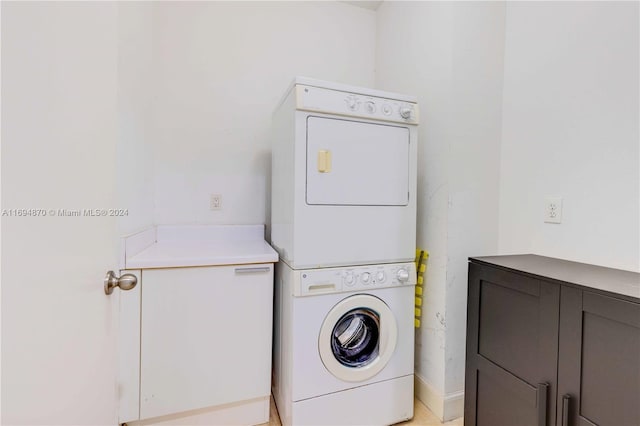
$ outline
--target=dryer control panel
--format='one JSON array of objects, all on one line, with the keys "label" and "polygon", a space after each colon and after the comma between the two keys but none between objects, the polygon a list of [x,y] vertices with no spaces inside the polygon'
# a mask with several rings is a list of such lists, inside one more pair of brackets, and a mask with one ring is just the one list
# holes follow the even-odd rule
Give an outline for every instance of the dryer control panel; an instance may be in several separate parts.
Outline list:
[{"label": "dryer control panel", "polygon": [[369,265],[350,267],[341,267],[303,270],[295,272],[294,289],[294,296],[308,296],[326,293],[335,293],[368,290],[391,287],[415,285],[417,280],[415,262],[403,263]]},{"label": "dryer control panel", "polygon": [[298,84],[296,88],[296,108],[300,110],[377,120],[416,125],[419,121],[419,112],[417,103],[357,93],[350,93],[331,89]]}]

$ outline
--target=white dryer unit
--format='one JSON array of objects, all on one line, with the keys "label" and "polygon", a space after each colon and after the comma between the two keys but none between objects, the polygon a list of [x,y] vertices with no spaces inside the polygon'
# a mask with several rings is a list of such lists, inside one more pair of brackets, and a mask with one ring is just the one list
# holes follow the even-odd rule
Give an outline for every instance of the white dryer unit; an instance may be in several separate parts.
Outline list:
[{"label": "white dryer unit", "polygon": [[272,194],[271,241],[284,261],[294,269],[410,261],[415,255],[417,123],[418,107],[413,97],[302,78],[298,77],[274,114],[272,138]]},{"label": "white dryer unit", "polygon": [[273,393],[283,425],[387,425],[410,419],[413,415],[414,355],[414,287],[416,280],[415,263],[406,263],[300,270],[293,270],[281,261],[276,265]]}]

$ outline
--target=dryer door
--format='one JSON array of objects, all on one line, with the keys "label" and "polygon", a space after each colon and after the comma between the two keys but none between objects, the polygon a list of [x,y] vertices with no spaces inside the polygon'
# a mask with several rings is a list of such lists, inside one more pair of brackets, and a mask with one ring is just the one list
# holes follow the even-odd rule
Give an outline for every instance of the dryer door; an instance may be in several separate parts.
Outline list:
[{"label": "dryer door", "polygon": [[359,205],[382,206],[406,206],[409,201],[409,133],[408,127],[331,118],[308,116],[307,121],[307,166],[306,203],[312,205]]},{"label": "dryer door", "polygon": [[370,295],[359,294],[347,298],[338,303],[328,314],[321,327],[319,338],[319,348],[320,356],[325,367],[336,377],[344,381],[355,382],[368,380],[380,372],[390,360],[395,350],[397,338],[397,326],[395,318],[389,307],[380,299]]}]

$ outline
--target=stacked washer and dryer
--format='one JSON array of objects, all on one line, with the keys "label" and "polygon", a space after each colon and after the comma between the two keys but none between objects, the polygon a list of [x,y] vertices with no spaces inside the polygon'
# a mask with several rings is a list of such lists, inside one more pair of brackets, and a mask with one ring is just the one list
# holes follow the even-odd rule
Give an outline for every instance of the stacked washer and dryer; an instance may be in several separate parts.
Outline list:
[{"label": "stacked washer and dryer", "polygon": [[416,168],[418,108],[414,97],[297,77],[275,112],[273,120],[271,242],[281,256],[276,268],[274,326],[273,393],[283,425],[389,425],[413,417],[414,355],[414,311],[416,211]]}]

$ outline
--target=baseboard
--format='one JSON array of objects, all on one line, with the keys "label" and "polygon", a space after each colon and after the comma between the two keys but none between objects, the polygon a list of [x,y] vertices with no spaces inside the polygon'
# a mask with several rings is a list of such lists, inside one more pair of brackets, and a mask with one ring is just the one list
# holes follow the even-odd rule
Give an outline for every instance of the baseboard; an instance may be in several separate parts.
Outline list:
[{"label": "baseboard", "polygon": [[442,421],[444,418],[444,401],[442,396],[429,384],[416,373],[415,374],[415,385],[414,385],[416,397],[437,417]]},{"label": "baseboard", "polygon": [[415,389],[416,397],[436,415],[441,421],[445,422],[463,416],[464,410],[464,391],[460,391],[444,395],[439,392],[430,384],[417,374],[415,374]]},{"label": "baseboard", "polygon": [[136,421],[127,422],[127,426],[147,426],[156,425],[160,426],[205,425],[223,425],[246,426],[262,424],[269,422],[270,396],[266,396],[245,401],[169,415],[160,417]]},{"label": "baseboard", "polygon": [[444,399],[444,416],[443,421],[447,421],[455,419],[463,416],[464,412],[464,391],[460,391],[447,394]]}]

